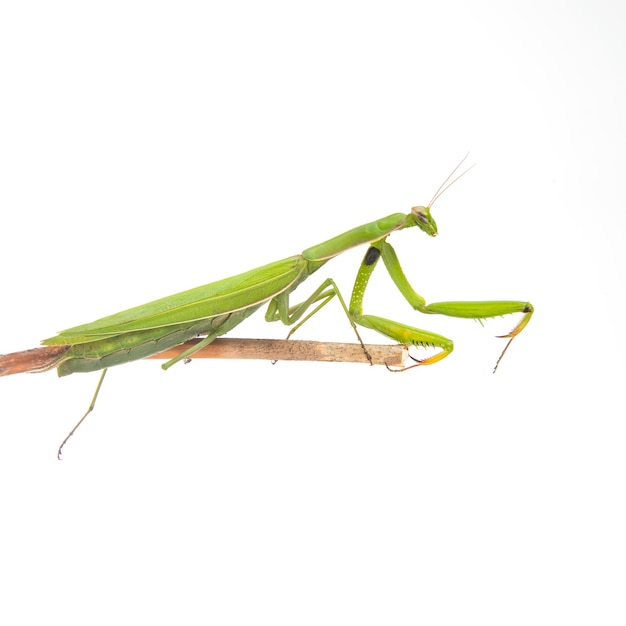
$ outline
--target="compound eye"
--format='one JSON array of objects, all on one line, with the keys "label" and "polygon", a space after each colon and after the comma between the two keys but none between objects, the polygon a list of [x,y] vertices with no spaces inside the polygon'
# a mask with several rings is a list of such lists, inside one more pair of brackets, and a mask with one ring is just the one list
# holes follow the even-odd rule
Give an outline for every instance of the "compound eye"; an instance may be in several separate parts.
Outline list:
[{"label": "compound eye", "polygon": [[419,206],[421,207],[413,207],[412,211],[417,220],[424,224],[428,223],[428,218],[424,211],[426,210],[426,207]]}]

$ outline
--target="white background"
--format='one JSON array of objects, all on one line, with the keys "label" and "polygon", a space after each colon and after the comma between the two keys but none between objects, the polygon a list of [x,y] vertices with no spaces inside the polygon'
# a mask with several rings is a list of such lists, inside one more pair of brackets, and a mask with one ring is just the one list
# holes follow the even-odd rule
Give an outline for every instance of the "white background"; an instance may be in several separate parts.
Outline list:
[{"label": "white background", "polygon": [[[446,334],[456,341],[453,355],[436,365],[396,376],[365,365],[202,361],[163,372],[154,360],[111,369],[95,411],[67,446],[63,463],[56,460],[56,447],[90,402],[98,374],[57,378],[54,372],[0,379],[0,619],[1,623],[362,624],[623,624],[626,619],[626,484],[623,309],[625,178],[624,10],[617,2],[398,2],[372,3],[4,2],[0,14],[0,183],[2,290],[0,351],[28,349],[59,330],[299,252],[352,227],[426,202],[467,150],[477,166],[440,199],[433,210],[441,236],[432,240],[414,228],[390,237],[411,282],[428,299],[520,299],[533,301],[537,315],[507,353],[496,376],[490,373],[514,318],[486,323],[419,316],[398,295],[381,265],[366,296],[366,311]],[[351,330],[334,302],[301,330],[300,338],[352,341]],[[305,296],[329,275],[348,293],[364,250],[358,249],[328,264],[297,294]],[[231,335],[283,338],[287,330],[256,315]]]}]

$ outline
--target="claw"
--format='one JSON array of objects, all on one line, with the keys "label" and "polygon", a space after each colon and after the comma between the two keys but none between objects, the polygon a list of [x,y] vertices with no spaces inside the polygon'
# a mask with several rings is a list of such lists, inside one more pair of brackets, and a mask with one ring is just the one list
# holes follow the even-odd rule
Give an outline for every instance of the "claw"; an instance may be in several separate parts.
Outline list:
[{"label": "claw", "polygon": [[395,373],[404,372],[419,366],[428,365],[439,361],[446,357],[450,352],[446,351],[442,351],[430,357],[423,359],[418,359],[409,354],[409,358],[415,362],[414,364],[406,367],[395,369],[392,368],[386,364],[388,371]]}]

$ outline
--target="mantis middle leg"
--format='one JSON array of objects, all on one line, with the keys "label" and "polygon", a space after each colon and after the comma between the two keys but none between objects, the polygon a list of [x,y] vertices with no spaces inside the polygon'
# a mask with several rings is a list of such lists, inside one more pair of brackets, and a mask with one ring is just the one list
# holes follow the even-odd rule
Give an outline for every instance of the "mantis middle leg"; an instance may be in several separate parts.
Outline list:
[{"label": "mantis middle leg", "polygon": [[[337,297],[345,313],[370,364],[372,360],[360,336],[354,320],[350,313],[345,301],[335,282],[328,277],[305,301],[293,306],[289,307],[289,293],[281,294],[270,301],[265,317],[268,322],[280,320],[288,326],[298,322],[289,332],[286,339],[288,339],[308,320],[333,298]],[[302,318],[309,308],[319,302],[316,307]]]}]

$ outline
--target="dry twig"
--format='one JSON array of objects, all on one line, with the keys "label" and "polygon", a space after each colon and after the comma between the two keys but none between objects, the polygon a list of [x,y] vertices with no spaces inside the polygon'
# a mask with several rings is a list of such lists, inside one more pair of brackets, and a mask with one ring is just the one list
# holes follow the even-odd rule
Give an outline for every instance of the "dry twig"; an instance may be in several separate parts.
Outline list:
[{"label": "dry twig", "polygon": [[[292,360],[309,361],[369,363],[361,345],[355,344],[292,340],[254,339],[220,338],[193,354],[193,359],[202,358],[227,359],[250,359],[280,361]],[[42,372],[52,368],[69,346],[44,346],[24,351],[0,356],[0,376],[28,372]],[[409,350],[403,345],[365,345],[367,350],[371,356],[373,364],[395,367],[403,367]],[[201,340],[197,339],[148,357],[150,359],[171,359],[188,349]]]}]

